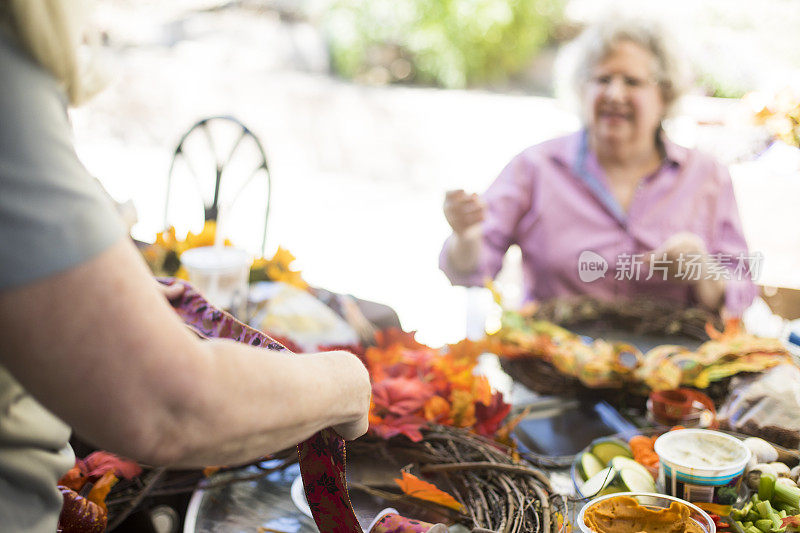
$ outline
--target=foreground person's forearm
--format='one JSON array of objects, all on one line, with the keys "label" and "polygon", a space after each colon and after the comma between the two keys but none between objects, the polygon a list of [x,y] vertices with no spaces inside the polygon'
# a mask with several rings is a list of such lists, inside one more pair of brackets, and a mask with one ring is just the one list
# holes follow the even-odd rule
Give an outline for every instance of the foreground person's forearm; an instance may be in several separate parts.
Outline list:
[{"label": "foreground person's forearm", "polygon": [[[184,467],[237,463],[290,447],[324,428],[356,421],[362,416],[369,401],[370,392],[365,368],[355,356],[344,352],[292,355],[285,353],[251,349],[228,342],[209,342],[205,360],[196,371],[199,382],[192,394],[192,402],[182,402],[182,409],[167,414],[163,437],[159,439],[164,449],[153,453],[157,462]],[[215,378],[203,380],[204,371]],[[163,405],[169,405],[170,399],[164,398]]]},{"label": "foreground person's forearm", "polygon": [[0,293],[0,320],[6,327],[0,362],[38,401],[75,429],[76,433],[93,445],[147,464],[190,466],[244,462],[297,443],[323,427],[332,426],[352,439],[365,431],[370,388],[366,370],[355,356],[339,351],[328,355],[294,355],[227,341],[202,341],[187,330],[154,283],[132,244],[124,239],[88,262],[33,283]]}]

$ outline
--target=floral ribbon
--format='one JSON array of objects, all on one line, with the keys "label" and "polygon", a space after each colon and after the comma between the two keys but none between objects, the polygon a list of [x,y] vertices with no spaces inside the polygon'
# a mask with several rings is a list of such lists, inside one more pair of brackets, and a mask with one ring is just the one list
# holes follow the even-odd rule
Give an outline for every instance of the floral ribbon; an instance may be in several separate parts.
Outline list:
[{"label": "floral ribbon", "polygon": [[[317,433],[297,446],[301,473],[309,506],[318,528],[322,533],[362,533],[362,529],[354,513],[346,487],[345,468],[345,447],[343,439],[330,428]],[[289,351],[267,335],[241,322],[231,315],[210,305],[193,286],[183,281],[176,281],[184,284],[186,288],[181,296],[171,302],[177,313],[186,325],[202,338],[224,338],[274,351]],[[168,284],[170,280],[161,279],[162,283]]]},{"label": "floral ribbon", "polygon": [[[317,433],[297,446],[300,468],[307,500],[317,527],[323,533],[364,533],[356,517],[347,491],[345,471],[345,442],[333,429],[327,428]],[[267,335],[241,322],[231,315],[214,307],[190,284],[180,280],[174,280],[186,286],[183,294],[170,303],[186,325],[202,338],[224,338],[270,350],[290,352],[282,345]],[[370,533],[416,533],[429,531],[432,525],[402,517],[396,514],[388,514],[375,524]],[[170,284],[172,279],[162,278],[161,283]]]}]

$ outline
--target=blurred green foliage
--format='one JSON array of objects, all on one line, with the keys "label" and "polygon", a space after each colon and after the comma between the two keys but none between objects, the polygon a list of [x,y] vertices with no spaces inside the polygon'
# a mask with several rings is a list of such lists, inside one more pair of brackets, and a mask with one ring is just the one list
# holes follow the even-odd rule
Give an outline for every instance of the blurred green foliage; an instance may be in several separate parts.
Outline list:
[{"label": "blurred green foliage", "polygon": [[334,68],[341,76],[379,83],[410,82],[456,88],[501,81],[525,68],[541,47],[546,43],[555,24],[561,20],[563,0],[335,0],[326,13],[326,27]]},{"label": "blurred green foliage", "polygon": [[732,98],[734,99],[743,97],[747,92],[752,91],[754,87],[747,87],[741,80],[735,80],[731,81],[723,76],[715,75],[714,73],[702,72],[697,77],[697,82],[703,89],[706,95],[721,98]]}]

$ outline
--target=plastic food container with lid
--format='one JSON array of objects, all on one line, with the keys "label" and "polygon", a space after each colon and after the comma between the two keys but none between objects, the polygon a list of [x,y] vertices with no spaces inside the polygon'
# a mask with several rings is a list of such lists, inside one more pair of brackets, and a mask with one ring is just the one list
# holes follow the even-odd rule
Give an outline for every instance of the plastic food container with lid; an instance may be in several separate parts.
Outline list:
[{"label": "plastic food container with lid", "polygon": [[702,429],[684,429],[667,432],[657,439],[653,448],[660,459],[659,480],[666,494],[694,502],[710,502],[722,504],[732,504],[738,499],[741,480],[746,466],[751,456],[750,450],[737,438],[724,433]]}]

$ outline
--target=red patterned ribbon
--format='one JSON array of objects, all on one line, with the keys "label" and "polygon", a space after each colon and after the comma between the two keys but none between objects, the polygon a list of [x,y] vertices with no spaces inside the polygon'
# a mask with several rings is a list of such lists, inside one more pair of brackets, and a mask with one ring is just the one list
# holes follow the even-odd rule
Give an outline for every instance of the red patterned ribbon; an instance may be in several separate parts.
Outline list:
[{"label": "red patterned ribbon", "polygon": [[[322,533],[362,533],[362,529],[355,515],[347,491],[345,473],[345,447],[343,439],[331,429],[324,429],[297,446],[301,471],[308,503],[317,526]],[[177,281],[187,286],[182,296],[172,302],[173,307],[187,326],[203,338],[225,338],[275,351],[287,351],[285,347],[265,334],[246,325],[227,313],[212,306],[188,283]],[[158,280],[168,284],[171,280]]]}]

